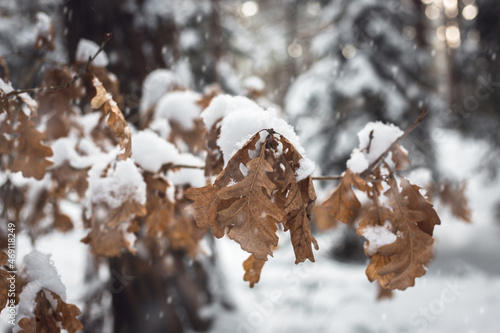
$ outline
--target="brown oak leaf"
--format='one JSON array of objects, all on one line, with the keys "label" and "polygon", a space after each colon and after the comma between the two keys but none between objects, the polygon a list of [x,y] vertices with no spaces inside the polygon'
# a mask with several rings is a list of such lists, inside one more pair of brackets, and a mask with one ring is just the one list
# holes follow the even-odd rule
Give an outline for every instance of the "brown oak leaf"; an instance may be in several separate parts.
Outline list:
[{"label": "brown oak leaf", "polygon": [[131,142],[131,134],[129,126],[124,117],[117,104],[112,97],[105,89],[102,83],[94,76],[93,82],[96,92],[96,96],[91,101],[91,106],[94,110],[103,107],[104,112],[108,117],[107,124],[115,133],[116,137],[120,139],[120,148],[124,151],[118,155],[118,159],[125,160],[131,156],[132,151]]},{"label": "brown oak leaf", "polygon": [[423,231],[432,236],[433,234],[434,227],[441,224],[440,219],[433,207],[433,206],[425,197],[421,195],[419,186],[411,184],[407,179],[401,177],[401,184],[402,190],[400,194],[408,199],[408,207],[410,210],[421,211],[425,214],[425,218],[421,221],[417,223],[418,227]]},{"label": "brown oak leaf", "polygon": [[394,149],[392,150],[392,154],[391,158],[394,163],[394,166],[395,170],[403,170],[407,169],[411,162],[408,155],[408,152],[398,144],[396,144]]},{"label": "brown oak leaf", "polygon": [[23,111],[20,111],[18,117],[18,122],[19,124],[14,131],[16,133],[17,137],[10,142],[11,153],[13,156],[13,160],[9,168],[13,172],[21,171],[24,177],[33,177],[36,179],[40,180],[44,177],[46,169],[54,163],[46,159],[53,155],[52,149],[41,142],[45,137],[43,133],[39,132],[36,128],[35,125]]},{"label": "brown oak leaf", "polygon": [[[47,333],[57,333],[61,332],[61,328],[64,329],[70,333],[75,333],[83,329],[83,325],[76,317],[82,313],[76,305],[65,303],[58,294],[42,288],[38,293],[35,300],[35,310],[34,317],[24,317],[19,322],[19,327],[22,328],[24,333],[38,333],[42,332]],[[54,309],[53,305],[55,301],[57,304]],[[49,301],[48,297],[52,298],[53,302]]]},{"label": "brown oak leaf", "polygon": [[384,193],[389,199],[392,210],[390,221],[393,228],[393,232],[398,235],[395,242],[379,247],[377,253],[373,257],[367,270],[367,274],[370,280],[377,278],[384,288],[403,290],[415,284],[415,278],[422,276],[426,271],[425,267],[429,264],[433,256],[432,247],[433,239],[430,235],[419,228],[418,223],[425,220],[426,216],[424,212],[410,209],[407,198],[400,193],[395,179],[392,176],[388,181],[390,188]]},{"label": "brown oak leaf", "polygon": [[323,202],[322,206],[329,208],[333,219],[345,223],[349,223],[350,218],[354,216],[356,210],[360,209],[361,205],[354,192],[351,187],[351,185],[355,185],[359,190],[365,190],[367,186],[365,181],[361,179],[358,175],[353,173],[348,169],[347,169],[335,191]]},{"label": "brown oak leaf", "polygon": [[219,198],[223,200],[231,200],[231,204],[227,208],[219,210],[217,216],[219,222],[222,227],[229,227],[228,237],[238,242],[243,250],[251,253],[258,259],[263,260],[267,260],[267,255],[272,255],[271,247],[276,247],[278,243],[278,238],[276,234],[277,228],[275,224],[283,218],[282,213],[276,204],[271,201],[271,196],[276,187],[267,174],[267,172],[272,172],[273,168],[266,160],[264,155],[265,145],[262,145],[261,151],[258,157],[250,161],[247,165],[249,173],[243,180],[231,186],[222,188],[218,193]]},{"label": "brown oak leaf", "polygon": [[452,186],[451,182],[445,182],[442,189],[440,193],[440,197],[444,205],[448,205],[450,208],[453,215],[461,219],[466,222],[471,223],[471,210],[468,203],[468,200],[465,193],[466,189],[466,182],[463,183],[457,187]]},{"label": "brown oak leaf", "polygon": [[243,266],[243,267],[245,271],[244,277],[244,281],[248,281],[250,285],[251,288],[253,288],[255,284],[255,283],[259,282],[262,269],[266,261],[257,259],[252,255],[250,255],[249,258],[244,261]]}]

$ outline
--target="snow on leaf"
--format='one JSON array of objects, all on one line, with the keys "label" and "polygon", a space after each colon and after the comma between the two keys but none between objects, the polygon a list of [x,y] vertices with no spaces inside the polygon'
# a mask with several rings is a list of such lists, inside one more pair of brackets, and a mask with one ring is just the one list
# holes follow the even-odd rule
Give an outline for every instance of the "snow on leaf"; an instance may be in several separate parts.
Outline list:
[{"label": "snow on leaf", "polygon": [[236,241],[241,245],[242,249],[253,254],[258,259],[263,260],[267,260],[267,255],[272,255],[272,247],[276,247],[279,239],[276,235],[276,223],[282,220],[282,214],[278,206],[270,200],[272,193],[277,187],[268,177],[267,172],[272,172],[273,168],[265,159],[265,147],[263,144],[259,156],[248,163],[249,173],[243,180],[232,186],[222,188],[219,192],[219,198],[223,200],[231,200],[229,206],[224,209],[219,210],[217,218],[222,227],[229,227],[228,237]]},{"label": "snow on leaf", "polygon": [[[76,317],[81,314],[81,310],[76,305],[65,303],[58,294],[44,289],[42,289],[37,294],[35,300],[34,316],[29,318],[24,316],[19,322],[18,327],[24,330],[17,332],[32,333],[41,332],[43,327],[43,332],[52,333],[57,333],[61,332],[61,328],[70,333],[75,333],[83,329],[83,325]],[[54,303],[58,304],[54,307]]]},{"label": "snow on leaf", "polygon": [[418,223],[426,220],[426,214],[420,210],[412,210],[403,194],[399,192],[398,186],[396,180],[392,177],[388,182],[390,187],[385,193],[389,200],[392,209],[392,213],[389,219],[394,231],[398,236],[395,242],[380,247],[372,258],[367,270],[367,275],[371,281],[378,278],[383,288],[403,290],[415,284],[415,278],[422,276],[427,272],[425,268],[429,263],[433,256],[432,248],[433,240],[431,235],[419,228]]},{"label": "snow on leaf", "polygon": [[[285,137],[271,129],[258,131],[239,150],[235,152],[213,184],[198,188],[193,188],[186,191],[186,197],[195,202],[190,206],[199,227],[211,227],[215,236],[221,238],[226,232],[228,237],[238,242],[243,250],[252,253],[252,257],[256,260],[265,262],[278,244],[277,224],[282,223],[285,231],[290,232],[297,263],[307,260],[314,261],[311,243],[318,250],[318,245],[311,232],[310,224],[316,196],[311,177],[307,175],[303,180],[297,182],[296,173],[303,158],[295,147]],[[252,285],[257,282],[262,267],[251,258],[245,262],[245,279]],[[250,270],[257,264],[259,272]]]},{"label": "snow on leaf", "polygon": [[124,161],[117,161],[114,167],[104,163],[96,164],[89,172],[89,187],[86,194],[91,204],[91,232],[81,241],[90,245],[93,253],[97,255],[112,256],[119,256],[123,247],[135,254],[134,244],[135,238],[134,233],[137,228],[134,218],[146,215],[146,185],[142,176],[131,159]]}]

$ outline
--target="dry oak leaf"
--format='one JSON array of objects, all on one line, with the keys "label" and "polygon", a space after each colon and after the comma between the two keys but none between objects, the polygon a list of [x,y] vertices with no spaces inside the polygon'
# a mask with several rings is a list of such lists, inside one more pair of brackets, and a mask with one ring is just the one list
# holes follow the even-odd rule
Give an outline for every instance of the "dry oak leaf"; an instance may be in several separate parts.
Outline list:
[{"label": "dry oak leaf", "polygon": [[100,109],[103,105],[104,112],[108,117],[107,124],[114,132],[116,136],[120,139],[120,148],[124,151],[117,156],[121,160],[125,160],[130,157],[132,152],[131,141],[131,134],[129,126],[120,110],[110,94],[109,95],[97,77],[93,77],[93,83],[96,90],[96,96],[91,101],[91,107],[94,109]]},{"label": "dry oak leaf", "polygon": [[471,210],[469,206],[468,201],[465,194],[466,186],[466,182],[462,183],[458,188],[454,188],[450,182],[446,182],[443,187],[442,191],[440,193],[440,197],[443,203],[444,204],[449,206],[453,215],[461,219],[466,222],[471,223]]},{"label": "dry oak leaf", "polygon": [[279,156],[277,160],[280,165],[275,169],[283,171],[283,176],[284,180],[281,191],[277,195],[278,199],[276,200],[278,203],[283,202],[283,213],[284,217],[282,222],[285,231],[290,230],[291,240],[296,258],[295,264],[303,262],[308,258],[311,262],[315,261],[311,245],[312,244],[317,251],[319,247],[316,240],[313,236],[310,227],[316,195],[311,176],[308,176],[298,183],[295,174],[296,170],[300,167],[300,163],[302,157],[288,140],[280,135],[280,141],[284,147],[282,149],[285,153]]},{"label": "dry oak leaf", "polygon": [[207,153],[205,160],[205,176],[208,177],[219,174],[223,169],[224,165],[223,156],[220,148],[217,144],[217,141],[220,135],[222,118],[218,119],[206,133],[205,138],[205,149]]},{"label": "dry oak leaf", "polygon": [[19,124],[14,131],[19,136],[10,142],[11,152],[13,156],[13,161],[9,168],[13,172],[21,171],[24,177],[33,177],[38,180],[40,180],[44,177],[46,169],[54,163],[46,159],[53,155],[52,149],[50,147],[43,145],[41,141],[45,138],[44,134],[40,132],[36,129],[35,125],[23,111],[20,111],[18,117]]},{"label": "dry oak leaf", "polygon": [[196,258],[196,257],[200,251],[199,243],[206,233],[207,228],[200,228],[196,223],[192,215],[187,212],[186,208],[191,202],[183,194],[188,187],[187,185],[183,186],[176,186],[174,197],[178,198],[175,203],[174,208],[174,216],[168,227],[167,237],[170,243],[170,247],[175,250],[183,249],[186,250],[191,257]]},{"label": "dry oak leaf", "polygon": [[[34,317],[30,318],[22,318],[19,322],[19,327],[22,328],[24,333],[57,333],[61,332],[61,328],[66,330],[70,333],[75,333],[83,329],[83,325],[76,317],[82,313],[76,305],[65,303],[58,294],[48,290],[43,289],[37,293],[35,301],[35,310]],[[58,304],[54,310],[53,306],[54,301]],[[48,296],[49,294],[53,302],[49,301]]]},{"label": "dry oak leaf", "polygon": [[426,214],[421,211],[412,210],[409,208],[408,199],[400,193],[395,179],[392,177],[387,181],[390,187],[385,193],[389,198],[393,212],[390,219],[394,232],[398,235],[395,242],[379,247],[367,270],[367,274],[370,280],[378,278],[383,288],[403,290],[415,284],[415,278],[422,276],[426,273],[426,267],[432,259],[433,255],[432,247],[433,241],[432,236],[420,229],[417,223],[425,220]]},{"label": "dry oak leaf", "polygon": [[165,178],[146,173],[144,175],[144,180],[147,186],[147,194],[146,209],[147,213],[144,217],[148,232],[150,236],[155,237],[167,234],[169,225],[174,218],[174,203],[171,202],[166,195],[166,189],[170,186],[168,182]]},{"label": "dry oak leaf", "polygon": [[[318,248],[309,226],[316,196],[310,175],[297,183],[295,175],[300,167],[302,157],[288,140],[271,129],[258,132],[233,156],[212,185],[186,191],[186,197],[195,201],[191,207],[199,227],[211,227],[216,237],[221,238],[226,232],[228,237],[239,243],[242,249],[253,254],[244,264],[245,272],[244,280],[249,281],[252,286],[258,281],[263,264],[273,252],[278,243],[277,224],[282,222],[285,232],[289,229],[297,263],[307,260],[314,261],[311,244]],[[267,136],[261,137],[263,131],[267,131]],[[258,149],[256,146],[258,141],[262,142]],[[253,158],[248,154],[251,150]]]},{"label": "dry oak leaf", "polygon": [[243,267],[245,271],[244,277],[244,281],[248,281],[250,285],[251,288],[253,288],[255,284],[255,283],[259,282],[262,269],[266,261],[261,260],[257,259],[252,255],[251,255],[243,262]]},{"label": "dry oak leaf", "polygon": [[218,210],[217,217],[219,224],[223,227],[229,227],[228,237],[238,242],[243,250],[253,254],[258,259],[263,260],[267,260],[267,255],[272,255],[272,248],[277,246],[278,242],[277,229],[276,224],[282,220],[283,216],[281,211],[275,203],[271,201],[271,197],[276,186],[267,175],[267,172],[272,172],[274,168],[265,160],[265,145],[262,145],[261,151],[258,157],[250,161],[247,165],[249,173],[243,180],[231,186],[222,188],[218,193],[219,199],[226,200],[231,200],[231,204],[226,208]]},{"label": "dry oak leaf", "polygon": [[360,210],[361,205],[354,192],[351,187],[352,184],[360,190],[366,190],[368,186],[365,181],[361,179],[358,175],[353,173],[348,168],[338,186],[332,194],[323,202],[322,206],[330,208],[330,214],[334,220],[340,221],[344,223],[348,223],[350,218],[354,216],[356,210]]},{"label": "dry oak leaf", "polygon": [[[90,245],[92,254],[112,257],[113,256],[120,256],[122,247],[135,254],[134,244],[131,243],[131,239],[136,237],[131,237],[132,233],[138,231],[138,225],[132,218],[146,215],[146,207],[134,201],[124,202],[123,207],[118,207],[109,211],[106,220],[102,221],[96,218],[95,213],[92,217],[92,228],[88,235],[80,241]],[[101,207],[94,207],[93,211],[107,208]]]},{"label": "dry oak leaf", "polygon": [[240,165],[248,163],[250,160],[248,150],[254,150],[257,142],[260,138],[260,134],[256,134],[231,158],[226,167],[217,177],[213,185],[209,184],[200,188],[190,188],[184,192],[186,198],[195,202],[188,208],[192,213],[198,226],[203,229],[211,228],[214,236],[221,239],[225,234],[224,227],[220,226],[217,220],[217,211],[224,206],[219,202],[218,191],[225,186],[234,181],[235,182],[241,181],[244,177],[240,169]]},{"label": "dry oak leaf", "polygon": [[[357,234],[362,237],[367,227],[380,226],[385,226],[386,221],[390,220],[392,213],[389,209],[380,204],[378,197],[375,196],[373,199],[373,203],[369,206],[367,214],[362,218],[357,229]],[[366,253],[366,250],[369,246],[369,242],[367,239],[365,247],[365,253],[370,257],[372,256],[368,253]]]},{"label": "dry oak leaf", "polygon": [[329,207],[324,207],[319,205],[314,207],[314,218],[313,220],[315,224],[317,229],[321,232],[338,227],[340,223],[340,222],[331,218],[330,211]]},{"label": "dry oak leaf", "polygon": [[398,144],[397,143],[392,151],[392,154],[391,159],[394,163],[394,166],[395,170],[405,170],[411,163],[411,162],[408,155],[408,151],[407,151],[402,147]]},{"label": "dry oak leaf", "polygon": [[377,284],[377,287],[378,289],[376,298],[378,301],[386,299],[392,299],[394,295],[394,293],[392,289],[388,289],[384,288],[379,284]]},{"label": "dry oak leaf", "polygon": [[[67,136],[71,128],[76,126],[75,118],[76,114],[73,101],[79,99],[83,96],[83,89],[79,80],[69,87],[63,89],[55,90],[43,89],[39,91],[36,97],[38,104],[38,115],[46,117],[44,132],[47,138],[52,140]],[[66,66],[62,68],[55,68],[47,71],[42,80],[41,87],[46,88],[63,86],[70,82],[75,73],[70,71]]]},{"label": "dry oak leaf", "polygon": [[60,231],[65,232],[73,229],[74,226],[70,217],[60,211],[59,205],[56,201],[56,203],[54,203],[54,210],[53,208],[54,218],[53,227]]},{"label": "dry oak leaf", "polygon": [[432,236],[433,234],[434,227],[441,224],[440,219],[433,207],[433,206],[425,197],[421,195],[420,190],[421,188],[417,185],[411,184],[407,179],[403,178],[401,180],[401,186],[402,188],[401,195],[408,198],[408,207],[410,210],[421,211],[425,214],[425,219],[417,223],[418,227],[423,231]]},{"label": "dry oak leaf", "polygon": [[[7,279],[11,276],[10,275],[7,271],[0,268],[0,310],[1,312],[6,305],[8,300],[8,292],[10,288],[10,280]],[[0,252],[0,267],[6,265],[7,263],[8,258],[9,258],[7,254],[3,252]]]}]

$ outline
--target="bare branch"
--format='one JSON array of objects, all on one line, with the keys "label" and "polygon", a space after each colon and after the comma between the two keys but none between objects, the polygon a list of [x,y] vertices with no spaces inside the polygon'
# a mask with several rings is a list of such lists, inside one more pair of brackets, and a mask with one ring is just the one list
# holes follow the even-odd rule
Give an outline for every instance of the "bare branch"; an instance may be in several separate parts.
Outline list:
[{"label": "bare branch", "polygon": [[395,148],[398,143],[409,134],[421,123],[428,113],[426,108],[419,116],[413,123],[413,124],[408,127],[403,134],[394,141],[378,158],[369,165],[367,169],[363,171],[360,175],[363,178],[365,178],[373,172],[373,171],[379,164],[387,155],[391,151]]},{"label": "bare branch", "polygon": [[109,41],[113,35],[110,33],[106,33],[105,38],[101,44],[99,48],[93,56],[89,58],[83,69],[76,75],[67,83],[63,85],[57,86],[53,86],[46,88],[35,88],[15,90],[7,94],[7,97],[16,96],[23,93],[27,93],[43,91],[51,92],[69,88],[72,85],[85,74],[88,70],[90,65],[95,59],[103,50],[105,46]]},{"label": "bare branch", "polygon": [[313,181],[314,180],[341,180],[343,176],[339,175],[334,175],[330,176],[317,176],[311,177]]}]

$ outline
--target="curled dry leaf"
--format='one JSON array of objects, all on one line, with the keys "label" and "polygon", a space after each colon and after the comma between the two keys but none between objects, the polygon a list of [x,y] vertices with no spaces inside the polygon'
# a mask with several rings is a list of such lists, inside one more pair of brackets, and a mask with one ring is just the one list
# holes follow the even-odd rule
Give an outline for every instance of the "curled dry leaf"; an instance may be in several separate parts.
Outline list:
[{"label": "curled dry leaf", "polygon": [[464,182],[457,187],[455,187],[449,182],[445,182],[442,189],[440,193],[440,197],[444,205],[449,206],[453,215],[461,219],[466,222],[471,223],[471,210],[469,206],[468,200],[465,193],[466,191],[466,183]]},{"label": "curled dry leaf", "polygon": [[[92,253],[96,255],[109,256],[119,256],[123,247],[135,255],[135,250],[134,245],[136,236],[132,233],[139,231],[139,227],[135,219],[146,214],[146,206],[142,203],[140,198],[134,197],[134,193],[130,192],[127,197],[120,198],[121,205],[111,208],[107,202],[94,202],[92,206],[91,229],[88,235],[80,241],[90,245]],[[110,171],[112,167],[109,163],[102,175],[101,173],[101,178],[114,177],[114,173]]]},{"label": "curled dry leaf", "polygon": [[131,156],[132,151],[131,144],[131,134],[129,126],[120,110],[110,94],[106,91],[104,87],[97,77],[94,77],[93,82],[96,92],[96,96],[91,101],[91,106],[94,110],[103,107],[104,113],[108,116],[107,120],[107,124],[115,133],[116,137],[120,139],[120,148],[124,151],[118,155],[118,159],[125,160]]},{"label": "curled dry leaf", "polygon": [[206,144],[205,149],[207,153],[205,160],[205,176],[208,177],[219,174],[222,170],[224,165],[223,156],[221,150],[217,144],[217,141],[220,135],[221,128],[220,125],[222,118],[215,122],[206,134]]},{"label": "curled dry leaf", "polygon": [[[73,101],[83,96],[83,90],[81,84],[78,82],[68,88],[56,90],[43,89],[39,91],[36,97],[38,104],[38,115],[46,117],[45,128],[44,132],[47,138],[52,140],[67,136],[71,127],[74,127],[72,115],[75,115]],[[75,73],[73,73],[66,67],[62,68],[55,68],[47,71],[42,80],[41,87],[46,88],[62,86],[70,82]]]},{"label": "curled dry leaf", "polygon": [[[361,208],[361,204],[357,198],[352,188],[352,185],[356,186],[359,190],[366,191],[368,187],[365,181],[356,174],[347,169],[342,178],[338,186],[332,194],[323,202],[322,207],[328,208],[333,220],[345,223],[349,223],[350,219],[355,215],[355,212]],[[332,221],[332,227],[336,224]]]},{"label": "curled dry leaf", "polygon": [[44,134],[37,130],[34,123],[23,112],[19,112],[18,120],[19,124],[15,131],[18,135],[18,136],[15,140],[11,141],[14,158],[10,168],[12,172],[21,171],[25,177],[33,177],[39,180],[43,178],[46,169],[54,163],[50,161],[47,158],[53,155],[52,149],[49,147],[42,144],[42,140],[45,138]]},{"label": "curled dry leaf", "polygon": [[[135,250],[133,242],[135,239],[134,232],[138,231],[138,227],[133,218],[145,215],[146,211],[144,206],[133,201],[123,203],[123,207],[119,207],[111,210],[104,208],[107,212],[106,218],[102,220],[95,215],[102,215],[94,213],[92,217],[92,228],[88,235],[80,241],[90,245],[92,253],[96,255],[109,256],[120,256],[122,247],[135,254]],[[93,211],[98,211],[104,207],[94,206]]]},{"label": "curled dry leaf", "polygon": [[403,170],[407,169],[411,162],[409,158],[408,153],[405,149],[398,144],[396,144],[394,149],[392,150],[392,154],[391,158],[394,163],[394,166],[395,170]]},{"label": "curled dry leaf", "polygon": [[437,214],[432,205],[420,192],[421,188],[419,186],[412,184],[405,178],[401,178],[401,184],[402,190],[400,194],[408,199],[408,208],[412,210],[424,212],[425,218],[421,221],[417,223],[418,227],[423,231],[432,236],[433,234],[434,227],[441,224],[440,220]]},{"label": "curled dry leaf", "polygon": [[153,237],[161,236],[168,232],[168,227],[174,217],[174,204],[167,198],[166,193],[167,187],[170,186],[167,180],[163,177],[150,174],[144,174],[144,178],[147,188],[147,197],[146,206],[147,214],[143,217],[146,224],[148,233]]},{"label": "curled dry leaf", "polygon": [[250,255],[249,258],[244,261],[243,266],[245,273],[243,279],[244,281],[248,281],[250,285],[251,288],[253,288],[255,284],[255,283],[259,282],[262,269],[266,261],[257,259],[252,255]]},{"label": "curled dry leaf", "polygon": [[265,160],[264,155],[265,145],[262,145],[261,151],[258,157],[252,160],[246,165],[250,172],[243,180],[231,186],[222,188],[218,193],[219,199],[228,202],[217,213],[217,219],[219,224],[222,228],[229,227],[228,237],[233,239],[241,245],[242,249],[253,254],[258,259],[263,260],[267,260],[267,255],[272,255],[272,248],[277,246],[278,242],[277,229],[276,225],[283,217],[281,211],[275,203],[271,201],[271,196],[276,186],[268,177],[267,172],[273,172],[272,166]]},{"label": "curled dry leaf", "polygon": [[392,213],[389,218],[394,232],[397,236],[396,240],[392,243],[380,247],[372,258],[366,272],[368,277],[371,281],[378,279],[382,287],[390,289],[398,289],[403,290],[410,286],[413,286],[416,278],[425,274],[426,268],[433,256],[432,248],[433,240],[432,236],[422,230],[417,223],[425,221],[427,217],[425,212],[421,210],[411,210],[409,204],[409,197],[399,191],[397,183],[393,176],[388,181],[390,188],[384,193],[388,197],[392,209]]},{"label": "curled dry leaf", "polygon": [[248,140],[245,144],[231,159],[212,185],[186,190],[186,197],[194,201],[191,207],[196,221],[199,227],[212,229],[214,235],[219,238],[225,235],[239,243],[242,249],[253,254],[245,263],[245,279],[252,285],[257,282],[263,263],[258,270],[248,271],[259,261],[265,262],[278,243],[277,224],[282,222],[285,232],[289,229],[297,263],[307,260],[314,261],[311,245],[319,249],[310,229],[310,224],[316,196],[310,175],[298,182],[295,175],[300,166],[301,156],[287,139],[271,130],[262,130]]},{"label": "curled dry leaf", "polygon": [[[34,316],[29,318],[25,317],[19,321],[19,327],[22,328],[24,333],[36,333],[40,332],[53,333],[59,333],[63,329],[70,333],[75,333],[83,329],[83,325],[76,317],[82,313],[76,305],[65,303],[58,294],[42,288],[38,293],[35,300],[35,311]],[[57,303],[56,307],[54,309],[54,303]]]},{"label": "curled dry leaf", "polygon": [[198,227],[192,215],[188,213],[188,209],[186,209],[191,203],[191,201],[185,198],[184,193],[188,186],[181,186],[176,186],[174,196],[182,199],[177,199],[174,206],[174,217],[169,226],[168,234],[167,234],[171,248],[175,250],[186,250],[191,257],[196,258],[200,251],[199,243],[204,236],[207,229]]},{"label": "curled dry leaf", "polygon": [[3,252],[0,252],[0,312],[4,309],[7,304],[8,298],[8,292],[10,288],[10,280],[7,279],[10,277],[10,274],[5,270],[1,268],[3,266],[7,264],[8,257],[7,253]]},{"label": "curled dry leaf", "polygon": [[[313,236],[310,227],[310,222],[312,218],[316,197],[316,195],[310,175],[297,183],[295,174],[300,165],[302,157],[288,140],[282,136],[279,136],[279,142],[282,146],[283,154],[279,154],[275,159],[277,163],[276,171],[282,171],[282,174],[275,178],[281,189],[276,195],[276,202],[282,206],[284,218],[282,222],[285,231],[290,230],[291,240],[296,258],[296,263],[303,262],[308,258],[311,262],[315,261],[311,245],[312,244],[317,251],[319,248],[317,242]],[[277,180],[284,179],[283,183]]]}]

